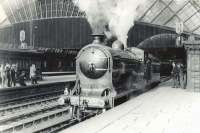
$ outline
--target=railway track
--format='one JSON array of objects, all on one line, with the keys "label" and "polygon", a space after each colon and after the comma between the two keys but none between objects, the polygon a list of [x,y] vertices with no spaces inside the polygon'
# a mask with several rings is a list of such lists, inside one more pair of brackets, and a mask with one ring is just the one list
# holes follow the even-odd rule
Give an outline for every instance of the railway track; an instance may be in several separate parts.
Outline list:
[{"label": "railway track", "polygon": [[[58,124],[51,127],[49,127],[45,129],[41,130],[35,133],[55,133],[62,130],[74,125],[80,122],[81,121],[83,121],[92,117],[96,115],[97,114],[99,113],[95,112],[97,113],[93,112],[90,112],[92,113],[88,113],[84,116],[79,119],[81,120],[74,119],[66,120],[65,122],[61,123]],[[162,77],[161,80],[161,82],[164,82],[170,79],[170,77]],[[140,94],[136,94],[135,97],[136,97]]]},{"label": "railway track", "polygon": [[[21,105],[26,107],[19,108],[13,112],[13,111],[6,112],[0,119],[0,132],[3,133],[8,133],[13,132],[17,133],[20,132],[27,133],[31,132],[38,133],[50,133],[57,132],[63,129],[73,125],[79,122],[77,119],[72,119],[71,110],[72,109],[68,106],[62,106],[58,105],[57,101],[58,97],[53,97],[55,98],[50,98],[36,101]],[[81,117],[80,121],[87,119],[95,115],[97,113],[91,112],[93,113],[88,113],[82,117]]]},{"label": "railway track", "polygon": [[[66,121],[62,123],[60,123],[51,127],[49,127],[45,129],[41,130],[35,133],[55,133],[62,130],[74,125],[80,122],[81,121],[83,121],[92,117],[96,115],[97,114],[99,113],[95,112],[97,113],[93,112],[88,112],[85,116],[81,117],[80,120],[75,119],[71,119]],[[164,82],[170,79],[170,77],[162,77],[160,82]],[[135,98],[136,97],[140,94],[135,94]]]},{"label": "railway track", "polygon": [[57,98],[60,96],[61,92],[60,91],[58,92],[44,93],[35,95],[27,96],[13,99],[4,103],[1,103],[0,106],[0,116],[2,112],[5,112],[10,110],[13,111],[11,110],[16,109],[28,106],[34,104],[40,103],[41,102],[45,102],[44,98],[45,99],[46,97],[47,101],[49,98],[49,100]]},{"label": "railway track", "polygon": [[36,133],[56,133],[60,131],[76,124],[80,122],[81,121],[83,121],[92,117],[96,115],[96,113],[92,112],[90,113],[88,113],[80,118],[79,120],[75,119],[71,119],[67,120],[65,118],[65,121],[57,124],[51,127],[49,127],[45,129],[35,132]]},{"label": "railway track", "polygon": [[88,113],[81,117],[79,121],[76,119],[72,119],[71,107],[63,105],[63,106],[59,105],[57,101],[59,99],[59,95],[51,96],[47,95],[49,96],[43,97],[39,98],[41,99],[36,98],[31,100],[27,100],[17,101],[17,104],[12,102],[0,106],[0,133],[27,133],[31,132],[36,133],[50,133],[57,132],[63,129],[73,125],[79,122],[80,121],[87,119],[95,115],[97,113],[91,112],[93,113]]},{"label": "railway track", "polygon": [[59,97],[64,91],[65,85],[68,83],[57,83],[53,84],[50,84],[34,86],[30,86],[23,88],[14,88],[4,89],[0,90],[0,101],[1,99],[0,106],[0,133],[5,133],[20,132],[24,133],[39,132],[40,130],[47,129],[56,125],[66,122],[66,120],[71,119],[70,110],[71,109],[67,106],[60,106],[57,101]]},{"label": "railway track", "polygon": [[28,114],[21,115],[17,117],[14,117],[8,120],[7,118],[5,123],[0,122],[0,132],[4,133],[11,132],[20,132],[27,133],[36,132],[41,130],[45,128],[47,128],[59,123],[66,121],[67,118],[70,119],[70,112],[69,107],[65,106],[59,107],[52,107],[54,106],[50,107],[27,113]]},{"label": "railway track", "polygon": [[70,112],[70,108],[67,106],[60,106],[56,100],[60,97],[58,96],[52,96],[54,97],[47,96],[49,97],[38,99],[33,101],[23,102],[19,104],[10,105],[1,107],[0,110],[0,131],[1,133],[20,132],[27,133],[32,132],[36,132],[55,125],[61,123],[65,122],[66,120],[71,118]]},{"label": "railway track", "polygon": [[35,109],[47,106],[50,104],[53,105],[51,104],[57,103],[57,100],[59,96],[53,96],[55,97],[51,97],[39,100],[31,101],[29,101],[25,103],[17,104],[8,106],[1,108],[0,109],[0,116],[1,116],[0,120],[0,124],[1,124],[1,120],[2,120],[4,116],[8,116],[11,117],[11,115],[15,115],[15,114],[17,115],[24,114],[24,112],[26,112],[28,110],[35,110]]},{"label": "railway track", "polygon": [[[39,94],[36,95],[36,94],[13,99],[5,102],[6,103],[0,103],[0,133],[14,133],[12,132],[21,133],[52,133],[60,131],[75,124],[79,122],[77,119],[73,119],[71,114],[72,114],[71,108],[69,106],[63,105],[62,106],[58,104],[57,99],[58,101],[60,94],[61,96],[61,91],[63,92],[63,88],[62,90],[54,90],[55,91],[49,92],[43,92]],[[91,117],[97,114],[97,113],[92,112],[88,112],[87,114],[80,118],[80,122]],[[162,78],[161,82],[163,82],[169,79],[168,77],[164,77],[166,78]]]}]

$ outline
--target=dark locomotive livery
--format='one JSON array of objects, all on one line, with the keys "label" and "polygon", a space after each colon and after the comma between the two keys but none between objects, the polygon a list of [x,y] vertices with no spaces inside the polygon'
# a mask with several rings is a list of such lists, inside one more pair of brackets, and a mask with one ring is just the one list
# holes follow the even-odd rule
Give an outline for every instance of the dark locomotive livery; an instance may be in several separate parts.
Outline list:
[{"label": "dark locomotive livery", "polygon": [[158,83],[160,80],[160,73],[159,69],[160,65],[158,61],[150,56],[144,58],[144,51],[136,48],[123,49],[123,44],[119,43],[119,41],[114,41],[112,48],[104,45],[106,44],[100,41],[100,36],[96,35],[93,43],[88,45],[81,49],[77,56],[76,61],[76,82],[75,87],[71,90],[65,90],[65,97],[72,107],[82,107],[85,109],[105,109],[112,108],[116,99],[126,96],[135,91],[144,90],[153,83]]}]

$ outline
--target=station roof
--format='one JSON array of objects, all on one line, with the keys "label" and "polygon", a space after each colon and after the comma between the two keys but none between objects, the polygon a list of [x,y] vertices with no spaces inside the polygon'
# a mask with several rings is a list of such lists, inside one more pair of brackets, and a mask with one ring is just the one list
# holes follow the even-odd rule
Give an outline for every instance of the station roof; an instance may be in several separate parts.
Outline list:
[{"label": "station roof", "polygon": [[158,34],[153,36],[149,38],[148,38],[140,43],[137,47],[143,49],[159,48],[172,48],[177,47],[174,45],[176,45],[175,41],[177,37],[177,35],[175,34]]},{"label": "station roof", "polygon": [[[137,8],[138,12],[137,21],[142,22],[164,26],[172,28],[175,28],[177,22],[183,22],[184,28],[185,31],[200,35],[200,0],[146,0],[145,3],[141,5]],[[1,0],[0,5],[0,26],[7,24],[11,24],[38,19],[54,18],[61,17],[85,17],[85,13],[81,12],[73,3],[72,0]]]},{"label": "station roof", "polygon": [[3,17],[4,19],[0,19],[0,25],[1,26],[4,22],[6,20],[11,24],[12,24],[29,21],[33,20],[46,19],[62,17],[85,17],[85,13],[80,11],[77,6],[74,5],[72,1],[73,0],[1,0],[0,3],[0,18]]},{"label": "station roof", "polygon": [[138,12],[140,12],[140,14],[138,17],[138,21],[154,24],[155,24],[168,27],[175,28],[177,22],[183,22],[184,28],[185,31],[196,34],[200,34],[200,1],[198,0],[146,0],[146,3],[138,8]]}]

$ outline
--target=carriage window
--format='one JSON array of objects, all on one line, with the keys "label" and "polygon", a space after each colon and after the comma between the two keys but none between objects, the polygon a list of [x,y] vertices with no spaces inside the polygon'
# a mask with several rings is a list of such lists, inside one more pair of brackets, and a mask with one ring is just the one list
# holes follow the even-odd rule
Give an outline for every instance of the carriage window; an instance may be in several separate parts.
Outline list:
[{"label": "carriage window", "polygon": [[159,73],[160,71],[160,65],[158,64],[152,64],[152,72],[155,73]]}]

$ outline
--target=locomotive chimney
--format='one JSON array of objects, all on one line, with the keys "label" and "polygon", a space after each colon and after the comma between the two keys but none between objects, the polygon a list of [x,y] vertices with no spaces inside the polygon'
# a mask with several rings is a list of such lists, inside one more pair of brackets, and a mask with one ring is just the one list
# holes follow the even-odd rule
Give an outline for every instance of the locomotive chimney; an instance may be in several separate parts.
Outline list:
[{"label": "locomotive chimney", "polygon": [[93,42],[91,43],[96,44],[103,44],[105,37],[105,35],[103,34],[93,34],[91,35],[93,38]]}]

